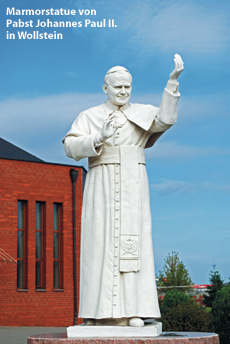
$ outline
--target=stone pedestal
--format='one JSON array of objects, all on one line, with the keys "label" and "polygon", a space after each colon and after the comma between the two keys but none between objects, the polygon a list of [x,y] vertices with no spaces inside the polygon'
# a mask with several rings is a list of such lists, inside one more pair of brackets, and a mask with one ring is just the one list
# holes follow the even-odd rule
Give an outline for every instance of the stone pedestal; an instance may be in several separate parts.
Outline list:
[{"label": "stone pedestal", "polygon": [[158,337],[162,332],[162,322],[155,322],[147,324],[143,327],[118,326],[86,326],[82,325],[78,326],[72,326],[67,328],[67,337],[70,338],[99,338],[97,337],[104,338],[137,338]]},{"label": "stone pedestal", "polygon": [[131,335],[127,338],[121,337],[123,336],[113,337],[108,334],[108,337],[101,338],[99,333],[93,338],[68,338],[66,333],[58,333],[39,335],[30,336],[27,341],[27,344],[191,344],[219,344],[219,338],[217,334],[212,333],[178,332],[164,332],[158,337],[149,337],[141,338],[143,337],[136,338]]}]

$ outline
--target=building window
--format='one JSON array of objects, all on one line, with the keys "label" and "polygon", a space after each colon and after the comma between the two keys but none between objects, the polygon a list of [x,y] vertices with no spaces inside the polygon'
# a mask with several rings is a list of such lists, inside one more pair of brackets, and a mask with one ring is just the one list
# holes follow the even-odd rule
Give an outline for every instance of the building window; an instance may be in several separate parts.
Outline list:
[{"label": "building window", "polygon": [[27,203],[28,202],[19,200],[18,203],[18,211],[17,232],[17,288],[20,289],[25,289],[26,287],[26,240],[27,232],[26,209]]},{"label": "building window", "polygon": [[62,205],[59,203],[54,203],[53,208],[53,285],[54,289],[58,289],[62,288],[62,262],[61,237],[61,215]]},{"label": "building window", "polygon": [[45,288],[45,264],[44,260],[45,251],[44,247],[45,231],[45,203],[41,202],[36,202],[36,267],[35,271],[36,279],[36,288]]}]

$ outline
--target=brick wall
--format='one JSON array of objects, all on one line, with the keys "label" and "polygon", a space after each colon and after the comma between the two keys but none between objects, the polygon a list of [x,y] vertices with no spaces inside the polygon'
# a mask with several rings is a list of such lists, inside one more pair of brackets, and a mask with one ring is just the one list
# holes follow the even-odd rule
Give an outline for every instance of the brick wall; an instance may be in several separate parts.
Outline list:
[{"label": "brick wall", "polygon": [[[73,325],[74,317],[73,254],[72,201],[72,182],[69,174],[72,167],[79,172],[76,183],[76,224],[77,236],[76,240],[77,252],[77,282],[79,287],[80,232],[81,211],[82,203],[82,179],[83,169],[79,167],[44,163],[27,162],[12,160],[0,159],[0,247],[13,258],[17,260],[17,211],[18,199],[27,201],[28,218],[26,254],[27,258],[27,277],[26,290],[17,291],[17,264],[13,263],[0,261],[0,305],[1,309],[0,316],[0,326],[66,326]],[[38,291],[35,287],[35,227],[36,201],[45,202],[46,223],[45,248],[45,291]],[[62,241],[63,265],[63,290],[57,291],[53,289],[53,202],[62,203],[63,215]]]}]

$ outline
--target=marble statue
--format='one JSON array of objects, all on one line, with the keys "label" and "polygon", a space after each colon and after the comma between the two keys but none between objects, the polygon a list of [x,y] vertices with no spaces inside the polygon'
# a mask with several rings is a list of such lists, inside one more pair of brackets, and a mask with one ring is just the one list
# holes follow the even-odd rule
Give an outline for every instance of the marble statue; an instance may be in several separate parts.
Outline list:
[{"label": "marble statue", "polygon": [[84,191],[81,230],[80,294],[79,317],[87,319],[86,325],[117,325],[144,326],[144,318],[160,318],[160,313],[155,278],[148,179],[145,166],[145,154],[144,149],[152,146],[160,136],[176,122],[179,96],[177,79],[185,66],[179,54],[174,55],[175,67],[164,90],[160,107],[149,105],[129,103],[132,87],[132,76],[126,68],[118,66],[112,68],[105,74],[103,89],[108,98],[105,103],[82,112],[78,116],[64,139],[66,156],[78,160],[88,157],[89,166]]}]

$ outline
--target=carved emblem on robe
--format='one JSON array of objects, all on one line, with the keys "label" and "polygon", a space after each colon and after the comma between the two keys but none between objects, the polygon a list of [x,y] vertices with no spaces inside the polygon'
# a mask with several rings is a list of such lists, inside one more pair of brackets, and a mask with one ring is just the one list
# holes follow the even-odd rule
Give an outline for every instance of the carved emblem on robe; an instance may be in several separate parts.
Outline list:
[{"label": "carved emblem on robe", "polygon": [[128,236],[127,238],[122,240],[121,243],[121,247],[123,251],[121,254],[122,258],[124,258],[124,256],[127,256],[127,258],[135,256],[137,257],[138,255],[138,242],[136,237],[136,240],[131,238],[134,238],[134,236],[133,236]]}]

